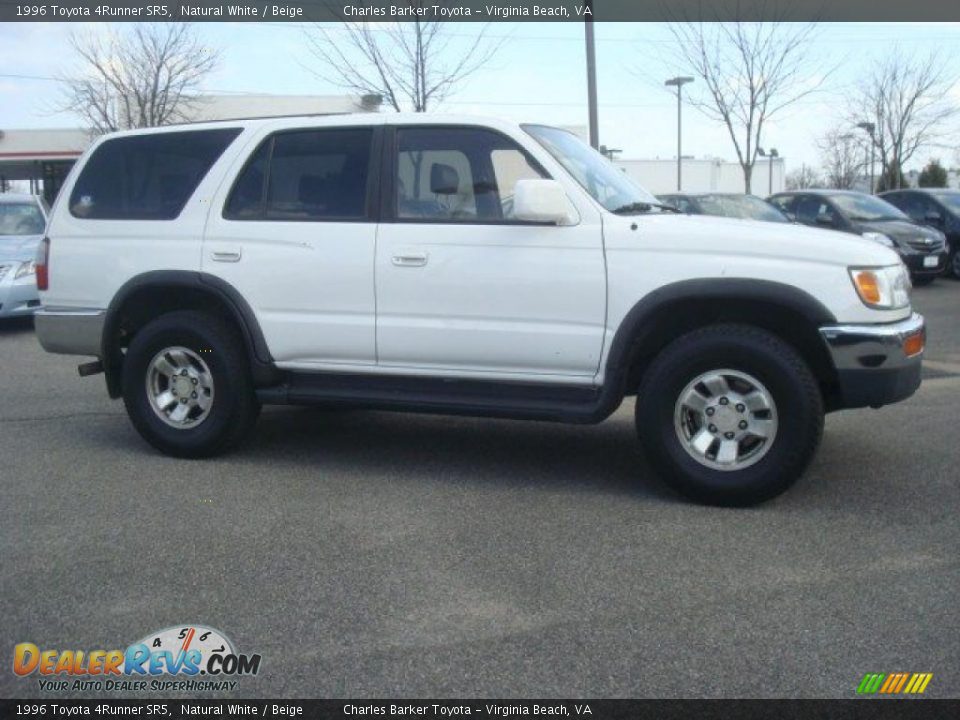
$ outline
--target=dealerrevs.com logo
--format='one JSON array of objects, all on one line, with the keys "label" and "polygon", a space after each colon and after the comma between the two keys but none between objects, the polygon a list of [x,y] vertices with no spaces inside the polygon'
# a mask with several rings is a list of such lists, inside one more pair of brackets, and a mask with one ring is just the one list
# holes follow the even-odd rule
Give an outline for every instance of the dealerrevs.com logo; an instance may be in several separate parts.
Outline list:
[{"label": "dealerrevs.com logo", "polygon": [[34,643],[26,642],[17,644],[14,649],[13,671],[20,677],[37,676],[40,689],[47,691],[152,691],[212,691],[235,690],[238,685],[238,676],[258,675],[262,655],[237,653],[232,643],[218,630],[198,625],[186,625],[165,629],[147,636],[123,649],[104,650],[42,649]]}]

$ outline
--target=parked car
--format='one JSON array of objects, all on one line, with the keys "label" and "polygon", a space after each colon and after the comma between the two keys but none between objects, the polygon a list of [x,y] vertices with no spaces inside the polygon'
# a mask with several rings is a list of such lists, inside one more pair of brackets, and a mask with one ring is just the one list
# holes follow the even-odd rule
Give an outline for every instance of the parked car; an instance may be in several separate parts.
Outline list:
[{"label": "parked car", "polygon": [[46,207],[39,198],[28,194],[0,193],[0,318],[7,318],[32,315],[40,304],[35,278],[35,260],[46,222]]},{"label": "parked car", "polygon": [[583,423],[599,423],[635,394],[637,431],[653,466],[677,490],[699,500],[724,504],[752,504],[779,494],[799,477],[819,445],[826,410],[885,405],[910,396],[921,383],[924,319],[911,311],[908,272],[890,247],[794,225],[753,223],[664,212],[657,200],[576,136],[558,128],[468,118],[395,114],[245,120],[131,131],[100,137],[81,159],[61,190],[39,258],[37,277],[44,305],[36,320],[37,337],[47,351],[96,356],[80,366],[81,376],[104,372],[110,397],[122,397],[132,423],[149,444],[181,458],[215,455],[241,443],[263,404],[325,404]]},{"label": "parked car", "polygon": [[944,234],[947,240],[949,256],[947,264],[948,269],[955,278],[960,279],[960,190],[943,188],[889,190],[880,194],[883,199],[897,207],[917,223],[929,226]]},{"label": "parked car", "polygon": [[767,200],[798,221],[809,226],[831,229],[863,236],[895,250],[908,268],[915,284],[926,284],[944,272],[947,265],[947,248],[945,236],[937,230],[917,224],[895,206],[876,196],[858,192],[835,190],[803,190],[773,195]]},{"label": "parked car", "polygon": [[749,194],[723,193],[672,193],[657,196],[660,200],[687,214],[707,215],[772,222],[787,223],[792,222],[781,210],[760,198]]}]

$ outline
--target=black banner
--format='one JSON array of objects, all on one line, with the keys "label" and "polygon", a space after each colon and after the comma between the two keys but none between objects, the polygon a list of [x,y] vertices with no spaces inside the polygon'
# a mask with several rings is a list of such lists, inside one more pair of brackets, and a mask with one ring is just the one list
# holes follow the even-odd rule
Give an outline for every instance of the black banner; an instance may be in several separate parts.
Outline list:
[{"label": "black banner", "polygon": [[941,0],[914,0],[908,3],[897,0],[730,0],[529,0],[188,0],[184,2],[163,0],[0,0],[0,21],[83,22],[109,21],[114,22],[222,21],[241,22],[314,22],[352,20],[367,22],[394,22],[407,20],[472,22],[525,21],[549,22],[620,21],[651,22],[689,18],[707,21],[742,20],[811,20],[841,22],[862,21],[960,21],[960,3]]},{"label": "black banner", "polygon": [[478,718],[482,720],[548,719],[567,718],[597,720],[688,720],[694,718],[729,718],[739,720],[807,720],[824,719],[935,720],[960,717],[960,700],[912,699],[864,699],[854,700],[475,700],[233,700],[0,700],[0,718],[119,717],[169,718],[175,720],[203,717],[290,719],[416,718],[422,720],[445,720],[451,718]]}]

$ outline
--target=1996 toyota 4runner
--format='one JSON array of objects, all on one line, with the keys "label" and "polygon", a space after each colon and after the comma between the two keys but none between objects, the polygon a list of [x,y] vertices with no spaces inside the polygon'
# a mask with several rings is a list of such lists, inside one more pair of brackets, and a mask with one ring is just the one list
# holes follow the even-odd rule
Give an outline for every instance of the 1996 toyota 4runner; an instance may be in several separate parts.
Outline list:
[{"label": "1996 toyota 4runner", "polygon": [[118,133],[100,139],[78,163],[57,200],[35,270],[44,308],[36,316],[37,335],[47,351],[97,357],[79,368],[84,375],[104,371],[110,396],[123,398],[132,423],[147,441],[164,452],[183,457],[210,456],[235,446],[252,426],[262,403],[329,404],[597,424],[636,394],[636,426],[649,459],[670,484],[693,499],[720,504],[748,504],[778,495],[801,474],[819,444],[825,411],[883,405],[909,397],[920,384],[924,320],[910,310],[908,273],[894,251],[870,240],[804,227],[674,214],[572,134],[550,127],[451,117],[361,115],[247,120]]}]

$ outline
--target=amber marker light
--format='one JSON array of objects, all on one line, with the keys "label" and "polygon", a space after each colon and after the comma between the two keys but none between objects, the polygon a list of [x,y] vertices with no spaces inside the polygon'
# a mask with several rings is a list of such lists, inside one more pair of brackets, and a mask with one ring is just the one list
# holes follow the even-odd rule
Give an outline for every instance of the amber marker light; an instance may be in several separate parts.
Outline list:
[{"label": "amber marker light", "polygon": [[906,357],[913,357],[923,352],[925,345],[925,333],[921,331],[908,336],[904,341],[902,347]]},{"label": "amber marker light", "polygon": [[877,305],[881,304],[881,299],[880,282],[876,273],[870,270],[858,270],[852,273],[853,281],[858,293],[863,301],[869,305]]}]

